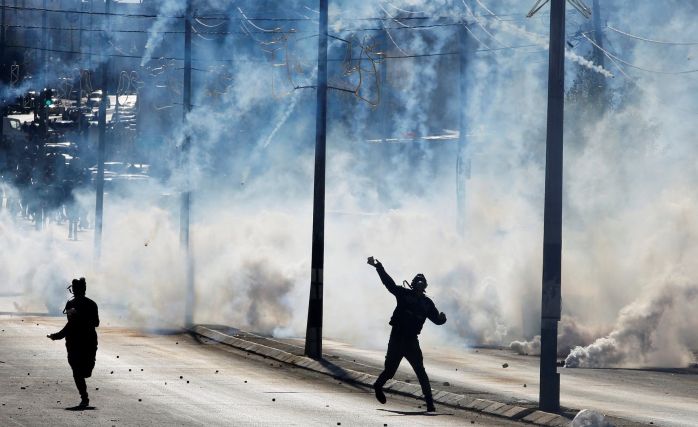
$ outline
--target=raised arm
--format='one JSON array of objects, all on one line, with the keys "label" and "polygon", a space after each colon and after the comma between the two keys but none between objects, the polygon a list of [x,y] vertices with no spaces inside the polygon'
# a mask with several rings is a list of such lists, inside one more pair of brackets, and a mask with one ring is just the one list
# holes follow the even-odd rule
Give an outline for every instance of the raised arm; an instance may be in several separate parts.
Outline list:
[{"label": "raised arm", "polygon": [[377,271],[382,282],[389,292],[395,295],[397,291],[398,287],[394,281],[387,273],[381,263],[377,260],[375,260],[371,256],[368,263],[376,268],[376,272]]}]

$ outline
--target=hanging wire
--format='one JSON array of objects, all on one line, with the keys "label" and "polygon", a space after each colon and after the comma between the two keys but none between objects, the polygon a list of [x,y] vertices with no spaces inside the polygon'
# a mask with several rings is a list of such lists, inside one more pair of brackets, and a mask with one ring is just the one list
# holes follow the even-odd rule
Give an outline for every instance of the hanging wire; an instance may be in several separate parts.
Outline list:
[{"label": "hanging wire", "polygon": [[400,47],[392,36],[390,32],[387,27],[384,27],[384,28],[386,32],[391,41],[400,52],[405,56],[409,56],[409,54],[407,53]]},{"label": "hanging wire", "polygon": [[110,12],[111,13],[91,11],[69,10],[60,10],[44,8],[38,8],[15,6],[6,5],[2,7],[7,10],[13,10],[21,12],[40,12],[63,13],[90,15],[101,16],[110,16],[134,18],[138,18],[157,19],[161,18],[170,19],[184,19],[184,16],[171,16],[157,15],[135,14],[126,14]]},{"label": "hanging wire", "polygon": [[[165,89],[170,103],[160,107],[155,103],[155,93],[158,90],[153,90],[153,105],[155,109],[160,110],[173,107],[174,105],[181,104],[180,102],[175,102],[174,96],[182,93],[180,87],[184,87],[184,84],[179,77],[178,74],[182,69],[180,68],[176,59],[167,59],[162,57],[157,60],[157,67],[147,67],[146,69],[148,73],[154,77],[154,88]],[[159,83],[159,77],[164,75],[164,82]]]},{"label": "hanging wire", "polygon": [[528,13],[525,18],[530,18],[534,16],[539,10],[549,2],[549,0],[537,0],[533,7]]},{"label": "hanging wire", "polygon": [[[376,40],[372,35],[366,35],[361,42],[356,35],[352,35],[346,42],[347,43],[344,60],[340,68],[343,77],[348,77],[354,73],[358,73],[358,83],[353,91],[352,91],[357,98],[375,107],[380,103],[381,95],[380,85],[376,65],[384,61],[386,56],[385,52],[374,52],[376,45]],[[377,93],[377,101],[373,102],[360,94],[363,85],[364,73],[372,75],[371,80],[375,81],[375,85]],[[358,59],[354,58],[354,43],[360,47]],[[364,68],[361,61],[370,63],[370,68]]]},{"label": "hanging wire", "polygon": [[584,4],[582,0],[567,0],[584,18],[588,20],[591,16],[592,15],[592,11]]},{"label": "hanging wire", "polygon": [[223,20],[223,22],[214,25],[210,25],[203,22],[198,17],[194,17],[195,21],[201,25],[208,28],[215,28],[225,24],[230,21],[227,19]]},{"label": "hanging wire", "polygon": [[[145,85],[145,83],[139,80],[139,74],[136,70],[130,72],[122,71],[119,76],[119,81],[117,89],[117,96],[126,96],[126,101],[128,102],[130,96],[135,96],[137,101],[140,97],[140,91]],[[138,107],[133,113],[138,113],[140,109],[140,102],[139,100]]]},{"label": "hanging wire", "polygon": [[613,59],[608,53],[604,51],[605,55],[628,80],[640,89],[661,103],[669,107],[695,115],[698,115],[698,112],[692,111],[669,103],[651,92],[642,86],[638,83],[625,72]]},{"label": "hanging wire", "polygon": [[508,48],[518,52],[527,53],[541,53],[549,51],[546,49],[536,51],[532,51],[522,50],[508,45],[502,42],[492,35],[477,19],[473,12],[464,0],[461,0],[463,4],[472,17],[474,21],[488,36],[501,45]]},{"label": "hanging wire", "polygon": [[506,21],[502,19],[479,0],[475,1],[483,8],[492,16],[504,24],[520,32],[537,37],[549,39],[549,35],[544,35],[531,32],[525,30],[517,27],[517,26],[510,24]]},{"label": "hanging wire", "polygon": [[673,42],[656,40],[642,37],[630,34],[615,28],[607,24],[605,28],[606,28],[623,35],[631,38],[643,41],[660,44],[673,45],[698,45],[698,42]]},{"label": "hanging wire", "polygon": [[[473,38],[483,46],[487,49],[486,50],[491,52],[497,56],[499,56],[503,58],[508,59],[507,57],[496,51],[496,49],[491,48],[476,36],[472,30],[463,22],[461,22],[461,25],[470,33]],[[509,49],[505,47],[504,49]]]},{"label": "hanging wire", "polygon": [[[248,23],[257,29],[263,32],[271,33],[271,32],[275,31],[275,29],[269,30],[262,28],[253,23],[245,14],[239,7],[237,8],[240,13]],[[246,26],[243,22],[243,24],[246,28]]]},{"label": "hanging wire", "polygon": [[295,11],[294,13],[317,25],[319,25],[319,22],[314,20],[311,18],[307,16],[302,14],[299,12]]},{"label": "hanging wire", "polygon": [[209,68],[206,77],[206,86],[204,90],[204,96],[208,98],[212,98],[211,110],[214,110],[220,96],[222,95],[226,98],[230,98],[231,93],[229,90],[231,86],[233,86],[235,79],[230,70],[226,65],[220,65],[220,71],[217,71],[215,67],[211,66]]},{"label": "hanging wire", "polygon": [[[293,70],[299,74],[304,74],[303,65],[310,66],[310,62],[306,58],[305,54],[296,37],[297,32],[294,28],[286,32],[279,26],[272,31],[272,42],[260,42],[260,48],[264,51],[270,54],[271,76],[271,89],[272,95],[275,99],[279,99],[291,94],[298,88],[293,79]],[[291,89],[281,93],[276,93],[275,67],[285,67],[285,78],[290,84]],[[277,53],[279,50],[282,57],[281,61],[276,63]],[[292,47],[288,45],[292,43]]]},{"label": "hanging wire", "polygon": [[675,75],[697,73],[698,69],[681,71],[673,71],[657,70],[649,69],[637,66],[622,59],[616,56],[605,50],[601,47],[584,33],[580,34],[585,38],[597,48],[603,52],[607,55],[620,62],[627,66],[648,72],[660,74]]},{"label": "hanging wire", "polygon": [[426,29],[422,27],[410,26],[403,23],[398,19],[392,15],[379,3],[379,7],[394,21],[400,25],[406,28],[418,30],[424,30]]},{"label": "hanging wire", "polygon": [[419,12],[405,10],[398,7],[391,3],[387,1],[385,1],[385,3],[397,10],[405,13],[412,14],[418,14],[427,13],[427,11],[417,11]]}]

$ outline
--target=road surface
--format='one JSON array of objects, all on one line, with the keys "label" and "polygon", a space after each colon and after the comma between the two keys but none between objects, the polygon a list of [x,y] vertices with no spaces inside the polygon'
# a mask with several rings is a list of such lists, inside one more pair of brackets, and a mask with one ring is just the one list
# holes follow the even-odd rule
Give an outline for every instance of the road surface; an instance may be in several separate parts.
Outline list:
[{"label": "road surface", "polygon": [[454,426],[458,425],[521,426],[521,422],[487,417],[476,413],[439,407],[436,414],[425,414],[422,401],[390,395],[388,404],[380,405],[368,389],[337,382],[326,376],[287,366],[222,345],[196,341],[187,334],[151,335],[136,331],[117,317],[110,317],[102,313],[102,325],[99,329],[99,349],[93,377],[87,380],[92,409],[83,411],[66,410],[80,401],[72,379],[63,341],[49,341],[45,335],[58,331],[65,321],[62,317],[0,315],[0,426],[78,426],[82,425],[129,426],[356,426]]}]

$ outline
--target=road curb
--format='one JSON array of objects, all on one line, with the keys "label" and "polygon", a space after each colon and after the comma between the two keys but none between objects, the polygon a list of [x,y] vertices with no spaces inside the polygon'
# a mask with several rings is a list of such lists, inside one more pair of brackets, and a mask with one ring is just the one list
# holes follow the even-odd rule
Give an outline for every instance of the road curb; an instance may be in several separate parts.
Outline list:
[{"label": "road curb", "polygon": [[[211,340],[256,354],[268,357],[283,363],[290,364],[332,377],[350,383],[358,384],[371,388],[376,380],[377,376],[339,367],[326,360],[319,361],[307,357],[295,355],[281,350],[228,335],[201,325],[195,325],[188,329],[192,333]],[[433,390],[434,401],[442,405],[457,408],[462,408],[514,420],[519,420],[536,425],[556,427],[568,427],[572,421],[557,414],[538,411],[484,399],[479,399],[439,390]],[[422,398],[421,387],[417,385],[391,379],[384,387],[384,391],[406,396]]]}]

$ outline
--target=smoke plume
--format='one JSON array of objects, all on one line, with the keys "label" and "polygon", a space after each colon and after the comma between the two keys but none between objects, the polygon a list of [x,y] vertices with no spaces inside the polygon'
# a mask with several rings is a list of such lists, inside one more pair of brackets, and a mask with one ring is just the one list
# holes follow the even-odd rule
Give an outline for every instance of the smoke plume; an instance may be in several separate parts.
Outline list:
[{"label": "smoke plume", "polygon": [[598,339],[590,345],[583,347],[576,347],[566,359],[565,365],[570,368],[633,367],[685,367],[696,360],[681,336],[684,318],[695,312],[695,301],[698,294],[698,285],[678,280],[664,284],[658,289],[653,289],[647,294],[621,310],[618,320],[613,330],[608,336]]}]

